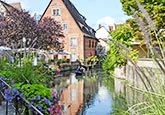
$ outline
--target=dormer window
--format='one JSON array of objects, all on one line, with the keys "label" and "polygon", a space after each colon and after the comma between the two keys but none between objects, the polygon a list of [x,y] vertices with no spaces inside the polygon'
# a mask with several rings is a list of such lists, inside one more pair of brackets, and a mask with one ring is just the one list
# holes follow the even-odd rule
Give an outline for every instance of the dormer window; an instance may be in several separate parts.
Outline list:
[{"label": "dormer window", "polygon": [[5,13],[4,12],[0,12],[0,16],[5,16]]},{"label": "dormer window", "polygon": [[90,31],[93,35],[93,30],[91,29],[90,30]]},{"label": "dormer window", "polygon": [[52,15],[55,16],[59,16],[60,14],[60,9],[58,8],[54,8],[52,11]]}]

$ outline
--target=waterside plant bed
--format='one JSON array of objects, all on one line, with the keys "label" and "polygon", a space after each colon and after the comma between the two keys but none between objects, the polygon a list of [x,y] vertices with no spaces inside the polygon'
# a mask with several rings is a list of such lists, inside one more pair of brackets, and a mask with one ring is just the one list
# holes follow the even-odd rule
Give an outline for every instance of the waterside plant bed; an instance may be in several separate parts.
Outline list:
[{"label": "waterside plant bed", "polygon": [[[0,83],[1,101],[6,101],[6,112],[7,112],[9,108],[8,107],[9,104],[14,106],[14,108],[15,114],[19,114],[23,113],[25,115],[30,115],[28,114],[37,115],[48,115],[61,114],[61,107],[58,103],[58,100],[56,96],[56,92],[55,91],[50,89],[51,88],[47,88],[42,84],[28,84],[18,83],[14,84],[14,82],[9,82],[12,80],[5,79],[7,78],[1,76],[0,79]],[[10,85],[7,83],[11,83]]]}]

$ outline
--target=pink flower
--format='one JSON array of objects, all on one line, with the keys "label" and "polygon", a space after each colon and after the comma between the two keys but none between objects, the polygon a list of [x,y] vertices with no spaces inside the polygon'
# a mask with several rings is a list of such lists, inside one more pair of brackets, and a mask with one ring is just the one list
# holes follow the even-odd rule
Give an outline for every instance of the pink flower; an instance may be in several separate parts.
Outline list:
[{"label": "pink flower", "polygon": [[51,93],[52,94],[50,95],[55,96],[55,92],[52,88]]},{"label": "pink flower", "polygon": [[50,114],[54,114],[54,110],[55,106],[53,105],[50,109]]},{"label": "pink flower", "polygon": [[59,108],[56,108],[56,113],[59,113]]}]

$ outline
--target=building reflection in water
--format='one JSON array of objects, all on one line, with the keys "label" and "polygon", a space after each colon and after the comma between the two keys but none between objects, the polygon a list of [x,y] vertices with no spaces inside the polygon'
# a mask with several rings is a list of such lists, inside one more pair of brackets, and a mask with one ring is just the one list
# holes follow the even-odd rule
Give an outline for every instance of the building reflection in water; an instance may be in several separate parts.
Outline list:
[{"label": "building reflection in water", "polygon": [[[111,100],[108,99],[112,98],[110,96],[106,89],[102,85],[98,76],[100,75],[91,74],[93,75],[89,76],[91,75],[88,75],[84,78],[81,77],[83,76],[75,76],[74,72],[73,74],[72,72],[69,77],[62,77],[57,79],[58,83],[54,83],[57,84],[59,84],[55,86],[55,88],[58,92],[59,96],[59,103],[62,105],[63,115],[84,115],[90,113],[91,111],[95,113],[95,111],[97,111],[101,113],[106,111],[103,109],[97,109],[99,108],[106,107],[103,105],[106,105],[107,109],[106,113],[110,112],[111,110],[110,104]],[[107,101],[106,99],[107,99],[109,100]],[[102,107],[99,106],[101,105]],[[94,73],[96,73],[95,71]]]},{"label": "building reflection in water", "polygon": [[63,111],[63,115],[76,115],[76,114],[83,104],[83,94],[84,80],[77,80],[75,76],[76,75],[71,73],[70,75],[70,79],[67,79],[63,86],[59,87],[58,86],[58,91],[60,94],[59,99],[61,100],[59,101],[62,106]]}]

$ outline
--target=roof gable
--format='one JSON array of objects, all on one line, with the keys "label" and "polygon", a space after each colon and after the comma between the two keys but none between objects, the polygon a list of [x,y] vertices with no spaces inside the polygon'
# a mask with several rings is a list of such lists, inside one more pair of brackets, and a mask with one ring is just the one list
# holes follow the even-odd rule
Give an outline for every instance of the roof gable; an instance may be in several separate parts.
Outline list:
[{"label": "roof gable", "polygon": [[4,11],[11,10],[13,8],[20,11],[22,10],[20,2],[15,3],[11,3],[9,4],[5,2],[1,1],[0,0],[0,5],[6,10]]},{"label": "roof gable", "polygon": [[95,33],[96,37],[97,38],[99,39],[100,38],[106,38],[106,40],[109,36],[109,31],[103,26],[99,27],[96,31],[96,35]]},{"label": "roof gable", "polygon": [[86,22],[86,18],[78,12],[78,11],[75,7],[70,1],[71,0],[62,0],[64,4],[70,13],[72,17],[73,17],[80,29],[85,35],[89,37],[96,38],[95,35],[95,30],[89,26],[88,26]]},{"label": "roof gable", "polygon": [[[96,38],[95,35],[95,30],[89,26],[87,25],[85,17],[79,13],[77,9],[75,7],[70,1],[71,0],[62,0],[64,4],[73,18],[80,29],[84,34],[84,35],[89,37]],[[48,5],[40,19],[41,21],[43,17],[46,12],[50,6],[53,0],[50,0],[49,4]]]},{"label": "roof gable", "polygon": [[16,2],[18,3],[10,3],[10,5],[17,9],[21,11],[22,10],[20,2]]}]

